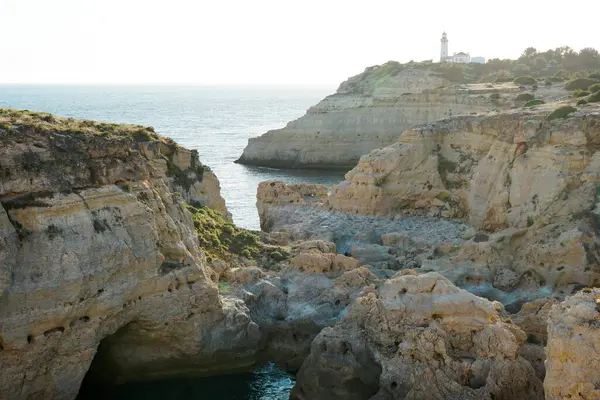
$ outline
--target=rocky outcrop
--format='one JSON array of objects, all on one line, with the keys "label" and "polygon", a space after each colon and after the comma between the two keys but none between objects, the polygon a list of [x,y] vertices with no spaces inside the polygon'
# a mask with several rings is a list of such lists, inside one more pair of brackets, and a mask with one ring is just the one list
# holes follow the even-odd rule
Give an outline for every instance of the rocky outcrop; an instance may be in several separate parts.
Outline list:
[{"label": "rocky outcrop", "polygon": [[[514,100],[520,89],[512,84],[488,84],[454,85],[430,68],[393,68],[393,62],[380,66],[367,68],[364,72],[342,83],[335,94],[329,96],[308,110],[304,116],[287,124],[284,128],[270,131],[259,137],[249,139],[248,145],[237,162],[248,164],[282,168],[352,168],[361,156],[375,149],[395,143],[402,132],[412,126],[427,123],[454,115],[485,112],[495,109],[506,109],[516,105]],[[547,88],[540,88],[537,93],[538,98],[549,99],[557,97],[557,93]]]},{"label": "rocky outcrop", "polygon": [[149,128],[60,119],[47,114],[0,110],[0,366],[0,399],[47,398],[74,399],[93,359],[90,377],[108,382],[218,373],[246,369],[253,365],[261,334],[243,301],[219,296],[215,274],[206,264],[206,259],[198,244],[191,215],[180,200],[213,206],[227,215],[225,205],[218,192],[218,182],[210,170],[199,162],[197,155],[159,137]]},{"label": "rocky outcrop", "polygon": [[[268,227],[276,234],[300,239],[302,231],[311,235],[332,232],[329,238],[343,248],[339,241],[352,229],[353,245],[368,243],[392,247],[391,254],[402,253],[396,267],[404,267],[416,260],[410,253],[422,247],[419,243],[435,244],[434,253],[416,261],[421,268],[440,272],[460,286],[510,305],[511,312],[517,312],[524,302],[554,294],[562,298],[581,285],[600,285],[600,243],[596,234],[597,194],[600,183],[597,162],[600,156],[600,111],[597,106],[586,106],[564,119],[547,120],[547,116],[558,105],[548,104],[536,108],[473,116],[460,116],[411,129],[403,133],[396,144],[366,155],[329,196],[319,195],[318,199],[285,204],[272,194],[265,196],[264,185],[259,186],[258,199],[261,220],[269,221]],[[455,248],[448,248],[443,240],[422,239],[444,233],[448,218],[472,226],[445,236]],[[403,229],[409,223],[426,225],[423,234]],[[399,242],[388,234],[400,233]],[[396,230],[382,227],[397,226]]]},{"label": "rocky outcrop", "polygon": [[527,337],[519,328],[502,318],[498,311],[502,309],[501,305],[493,303],[457,288],[449,281],[436,273],[420,275],[409,271],[384,282],[379,289],[369,288],[351,305],[344,319],[331,328],[325,328],[312,343],[310,355],[303,364],[297,376],[297,383],[292,394],[292,399],[354,399],[358,400],[371,399],[544,399],[542,385],[530,363],[518,354]]},{"label": "rocky outcrop", "polygon": [[598,368],[600,357],[598,350],[600,346],[600,289],[595,289],[586,288],[552,308],[548,324],[548,344],[546,348],[546,377],[544,381],[544,386],[547,400],[570,399],[595,399],[600,397],[600,372]]}]

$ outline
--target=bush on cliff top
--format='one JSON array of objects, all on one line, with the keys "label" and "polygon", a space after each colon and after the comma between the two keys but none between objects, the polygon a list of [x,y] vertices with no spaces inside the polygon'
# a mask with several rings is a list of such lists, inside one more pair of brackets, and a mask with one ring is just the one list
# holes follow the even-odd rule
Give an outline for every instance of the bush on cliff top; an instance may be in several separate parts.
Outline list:
[{"label": "bush on cliff top", "polygon": [[537,80],[534,78],[530,76],[522,76],[515,78],[513,82],[516,84],[521,85],[533,85],[537,84]]},{"label": "bush on cliff top", "polygon": [[570,81],[565,85],[565,89],[568,90],[572,91],[577,90],[586,90],[591,86],[594,84],[599,83],[597,80],[589,78],[575,78]]},{"label": "bush on cliff top", "polygon": [[598,83],[591,85],[588,89],[588,91],[591,93],[595,93],[599,91],[600,91],[600,83]]},{"label": "bush on cliff top", "polygon": [[0,129],[9,130],[13,130],[34,129],[51,134],[56,133],[70,133],[91,135],[98,136],[110,139],[128,139],[134,141],[155,141],[159,140],[168,144],[173,144],[173,140],[159,136],[152,127],[147,127],[138,125],[116,124],[70,118],[57,117],[49,113],[37,112],[26,110],[19,110],[4,108],[0,108]]},{"label": "bush on cliff top", "polygon": [[592,94],[586,99],[588,103],[596,102],[600,102],[600,91],[599,91]]},{"label": "bush on cliff top", "polygon": [[577,111],[577,109],[571,106],[563,106],[558,108],[548,115],[547,120],[551,120],[560,118],[564,118],[566,117],[570,114]]},{"label": "bush on cliff top", "polygon": [[521,93],[514,99],[517,101],[529,101],[534,99],[535,98],[533,94],[529,93]]},{"label": "bush on cliff top", "polygon": [[574,91],[573,90],[572,97],[576,98],[583,97],[590,95],[590,93],[589,91],[581,90],[578,89]]}]

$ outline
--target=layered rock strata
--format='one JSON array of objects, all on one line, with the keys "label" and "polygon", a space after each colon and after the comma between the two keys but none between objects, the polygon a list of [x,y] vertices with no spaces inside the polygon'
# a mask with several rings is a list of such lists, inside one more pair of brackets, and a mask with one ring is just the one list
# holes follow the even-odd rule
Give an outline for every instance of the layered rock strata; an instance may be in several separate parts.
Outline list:
[{"label": "layered rock strata", "polygon": [[[402,132],[410,127],[461,114],[479,113],[497,109],[506,109],[523,104],[514,101],[520,89],[512,84],[486,84],[454,85],[430,68],[406,68],[399,72],[389,69],[389,64],[376,67],[372,67],[342,83],[336,92],[309,109],[305,115],[294,121],[289,122],[284,128],[270,131],[259,137],[249,139],[248,145],[237,162],[279,168],[339,168],[350,169],[358,162],[359,157],[375,149],[395,143]],[[560,90],[541,88],[536,93],[537,97],[549,100],[567,94]]]},{"label": "layered rock strata", "polygon": [[[353,220],[352,228],[356,231],[373,233],[370,243],[384,245],[383,241],[394,243],[383,229],[363,229],[373,224],[391,226],[398,221],[406,223],[414,219],[423,223],[429,218],[452,219],[470,225],[470,229],[463,228],[458,250],[449,252],[441,247],[433,257],[422,262],[420,266],[443,273],[462,287],[481,287],[478,282],[485,282],[482,293],[507,303],[520,303],[526,293],[536,293],[532,298],[545,297],[552,293],[564,297],[582,285],[600,284],[599,244],[596,232],[597,193],[600,186],[599,168],[600,112],[597,106],[586,106],[564,119],[547,120],[547,116],[558,105],[549,104],[529,110],[517,110],[478,116],[461,116],[405,131],[396,144],[362,157],[360,162],[327,197],[321,188],[308,197],[302,193],[293,202],[279,201],[278,193],[298,190],[289,186],[279,188],[278,183],[267,183],[259,187],[257,203],[263,227],[281,235],[300,237],[300,232],[322,232],[335,220]],[[432,236],[444,231],[439,223],[428,225]],[[338,231],[331,240],[336,241],[350,229],[346,227]],[[401,240],[394,248],[406,248],[405,241]],[[409,239],[419,242],[419,237],[411,232]]]},{"label": "layered rock strata", "polygon": [[0,110],[0,366],[0,399],[73,399],[100,345],[100,358],[109,355],[111,370],[119,381],[217,373],[249,368],[254,362],[261,334],[243,301],[219,297],[216,274],[206,266],[206,259],[198,244],[190,214],[181,200],[213,206],[227,216],[224,200],[219,196],[218,179],[198,161],[197,154],[159,137],[149,128],[98,123],[57,118],[47,114]]}]

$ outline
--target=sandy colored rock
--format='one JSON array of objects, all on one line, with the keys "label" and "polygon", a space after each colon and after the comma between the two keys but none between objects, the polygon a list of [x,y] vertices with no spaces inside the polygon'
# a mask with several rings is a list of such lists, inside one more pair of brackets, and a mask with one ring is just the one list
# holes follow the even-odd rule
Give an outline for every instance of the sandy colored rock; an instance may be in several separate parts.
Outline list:
[{"label": "sandy colored rock", "polygon": [[544,382],[544,387],[547,400],[569,399],[595,399],[600,398],[600,391],[597,384],[600,380],[600,371],[598,367],[600,360],[600,356],[597,350],[600,346],[600,314],[599,310],[600,289],[584,289],[573,296],[569,297],[551,310],[548,322],[548,343],[546,347],[546,376]]},{"label": "sandy colored rock", "polygon": [[367,288],[351,307],[346,317],[331,328],[325,328],[312,343],[310,355],[302,365],[291,398],[296,399],[452,399],[543,399],[542,384],[530,363],[518,354],[527,336],[516,326],[502,320],[496,304],[459,289],[436,272],[417,276],[409,274],[385,281],[380,289]]},{"label": "sandy colored rock", "polygon": [[[496,109],[507,109],[513,106],[514,93],[520,90],[512,84],[500,84],[490,88],[483,84],[455,85],[441,77],[429,68],[407,68],[395,74],[384,73],[389,64],[367,68],[365,72],[349,79],[341,84],[335,94],[328,96],[316,105],[310,108],[304,116],[287,124],[284,128],[270,131],[259,137],[251,138],[238,161],[242,163],[285,168],[352,168],[361,156],[375,149],[393,144],[403,131],[413,126],[447,118],[455,115],[486,112]],[[547,100],[558,97],[554,92],[541,87],[536,94]],[[567,95],[566,90],[559,95]]]},{"label": "sandy colored rock", "polygon": [[215,273],[206,266],[206,259],[199,247],[191,217],[181,200],[214,206],[226,214],[216,179],[199,161],[197,153],[163,142],[146,143],[124,138],[101,137],[83,132],[44,131],[46,124],[0,128],[0,304],[0,399],[34,398],[75,399],[88,368],[93,379],[108,382],[202,375],[250,368],[254,364],[261,335],[243,301],[219,297]]}]

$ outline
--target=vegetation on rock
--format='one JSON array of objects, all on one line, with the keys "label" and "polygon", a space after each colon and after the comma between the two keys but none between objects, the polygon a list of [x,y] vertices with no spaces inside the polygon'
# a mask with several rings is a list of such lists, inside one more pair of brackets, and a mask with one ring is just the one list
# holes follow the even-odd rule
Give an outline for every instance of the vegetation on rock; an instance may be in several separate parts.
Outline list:
[{"label": "vegetation on rock", "polygon": [[194,224],[200,245],[205,252],[210,257],[226,259],[230,253],[248,258],[252,258],[260,253],[259,241],[259,236],[253,232],[243,229],[237,227],[233,224],[226,221],[220,213],[208,207],[198,207],[188,206],[188,210],[192,213]]},{"label": "vegetation on rock", "polygon": [[533,94],[529,93],[522,93],[518,95],[517,96],[515,99],[517,101],[529,101],[534,99],[535,97]]},{"label": "vegetation on rock", "polygon": [[576,111],[577,111],[577,109],[571,106],[562,106],[553,111],[552,113],[548,115],[547,119],[550,120],[567,117],[570,114]]},{"label": "vegetation on rock", "polygon": [[[394,60],[382,65],[369,67],[358,77],[358,81],[374,80],[375,81],[385,77],[394,77],[404,70],[413,68],[422,69],[431,69],[433,73],[455,83],[500,82],[514,82],[520,85],[535,85],[539,79],[545,79],[545,84],[550,85],[554,82],[562,82],[570,79],[583,78],[600,80],[600,54],[595,48],[585,48],[578,52],[566,46],[541,52],[532,47],[527,48],[517,60],[503,59],[490,59],[484,64],[472,63],[468,64],[454,63],[435,63],[431,60],[420,62],[411,61],[402,65]],[[579,89],[586,90],[589,85]]]},{"label": "vegetation on rock", "polygon": [[600,83],[595,83],[597,84],[594,84],[587,88],[590,93],[595,93],[599,91],[600,91]]},{"label": "vegetation on rock", "polygon": [[574,91],[573,90],[572,96],[576,98],[588,96],[590,93],[590,92],[583,90],[578,89]]},{"label": "vegetation on rock", "polygon": [[600,102],[600,91],[599,91],[592,94],[586,99],[588,103],[599,102]]},{"label": "vegetation on rock", "polygon": [[591,86],[599,82],[595,79],[581,77],[579,78],[573,79],[568,82],[565,86],[566,91],[567,90],[578,90],[585,91]]},{"label": "vegetation on rock", "polygon": [[191,212],[197,236],[202,249],[210,259],[216,259],[229,260],[233,257],[238,256],[261,261],[262,266],[269,267],[274,263],[286,260],[290,255],[286,250],[278,246],[271,246],[266,244],[261,241],[258,233],[235,226],[233,223],[227,222],[219,212],[207,207],[196,207],[187,205],[188,210]]},{"label": "vegetation on rock", "polygon": [[532,99],[524,104],[523,107],[531,107],[536,105],[545,104],[545,101],[537,99]]},{"label": "vegetation on rock", "polygon": [[520,85],[533,85],[537,84],[537,80],[534,78],[530,76],[522,76],[514,79],[513,83]]},{"label": "vegetation on rock", "polygon": [[5,130],[14,130],[35,129],[49,134],[60,133],[72,133],[98,136],[110,139],[126,139],[137,142],[148,141],[161,141],[172,146],[174,143],[171,139],[163,137],[157,134],[152,127],[147,127],[138,125],[118,124],[58,117],[48,113],[39,112],[35,112],[27,110],[18,110],[6,108],[0,108],[0,129]]},{"label": "vegetation on rock", "polygon": [[575,104],[578,105],[584,105],[588,103],[585,99],[579,99],[577,103]]}]

